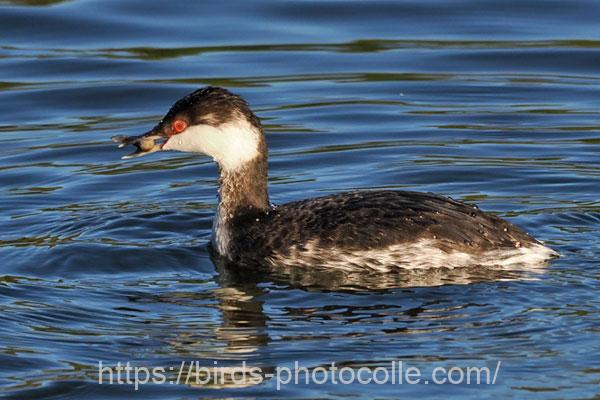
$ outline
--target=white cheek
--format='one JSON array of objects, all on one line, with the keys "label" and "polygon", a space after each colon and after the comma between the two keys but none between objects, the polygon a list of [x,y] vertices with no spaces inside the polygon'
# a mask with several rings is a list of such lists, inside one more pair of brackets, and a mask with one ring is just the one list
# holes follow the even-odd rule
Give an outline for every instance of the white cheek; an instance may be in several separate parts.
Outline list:
[{"label": "white cheek", "polygon": [[225,169],[230,170],[236,169],[246,162],[251,160],[258,155],[258,147],[259,133],[251,125],[246,122],[233,122],[214,127],[207,125],[200,125],[192,126],[181,133],[173,136],[163,145],[163,150],[174,150],[178,151],[203,153],[209,155]]},{"label": "white cheek", "polygon": [[191,126],[183,132],[173,136],[167,141],[163,147],[163,150],[173,150],[185,152],[198,152],[211,155],[214,152],[212,148],[219,139],[219,131],[215,128],[207,125]]}]

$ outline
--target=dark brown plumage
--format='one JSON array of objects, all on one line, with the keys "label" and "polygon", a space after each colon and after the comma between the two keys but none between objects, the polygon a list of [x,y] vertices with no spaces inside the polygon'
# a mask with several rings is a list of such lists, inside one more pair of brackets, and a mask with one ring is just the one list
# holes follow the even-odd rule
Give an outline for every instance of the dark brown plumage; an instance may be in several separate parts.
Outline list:
[{"label": "dark brown plumage", "polygon": [[185,96],[173,104],[173,105],[158,125],[170,125],[170,122],[175,119],[182,119],[187,121],[189,125],[197,125],[204,124],[212,126],[218,126],[224,123],[240,118],[244,118],[254,126],[261,129],[260,121],[250,109],[248,104],[243,98],[224,89],[219,87],[208,86],[197,90]]},{"label": "dark brown plumage", "polygon": [[267,212],[256,212],[242,213],[230,222],[235,227],[231,251],[232,258],[242,260],[248,257],[267,257],[274,252],[289,254],[290,243],[300,246],[315,239],[320,247],[341,249],[352,251],[383,249],[396,244],[413,243],[421,239],[432,239],[441,250],[475,254],[498,249],[513,249],[539,242],[514,225],[492,214],[486,213],[473,206],[431,193],[389,191],[361,191],[349,192],[293,202],[275,207]]}]

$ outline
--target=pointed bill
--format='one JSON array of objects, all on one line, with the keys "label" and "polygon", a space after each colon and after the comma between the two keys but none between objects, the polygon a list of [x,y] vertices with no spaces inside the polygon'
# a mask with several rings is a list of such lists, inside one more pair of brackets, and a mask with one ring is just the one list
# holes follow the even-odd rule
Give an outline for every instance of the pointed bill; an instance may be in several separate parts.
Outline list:
[{"label": "pointed bill", "polygon": [[113,142],[118,143],[118,148],[122,148],[129,145],[132,145],[136,147],[135,151],[122,157],[122,159],[127,159],[136,158],[162,150],[162,147],[164,143],[165,136],[154,131],[156,130],[152,130],[144,134],[137,136],[131,136],[117,135],[112,137]]}]

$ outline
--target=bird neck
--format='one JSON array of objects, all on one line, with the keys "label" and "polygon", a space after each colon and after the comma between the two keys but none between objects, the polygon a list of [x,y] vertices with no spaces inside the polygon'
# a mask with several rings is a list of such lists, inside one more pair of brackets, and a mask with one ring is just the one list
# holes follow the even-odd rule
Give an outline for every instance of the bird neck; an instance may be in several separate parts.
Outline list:
[{"label": "bird neck", "polygon": [[248,213],[267,211],[270,207],[268,192],[268,173],[266,149],[260,153],[256,157],[233,170],[228,170],[220,167],[219,190],[218,218],[222,224],[235,217]]}]

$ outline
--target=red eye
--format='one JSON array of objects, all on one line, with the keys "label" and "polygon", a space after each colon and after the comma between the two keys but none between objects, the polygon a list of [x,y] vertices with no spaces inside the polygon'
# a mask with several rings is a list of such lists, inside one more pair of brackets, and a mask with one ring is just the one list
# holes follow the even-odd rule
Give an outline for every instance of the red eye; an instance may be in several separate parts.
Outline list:
[{"label": "red eye", "polygon": [[177,120],[173,122],[172,129],[175,134],[177,134],[182,132],[187,128],[187,124],[185,121],[181,120]]}]

